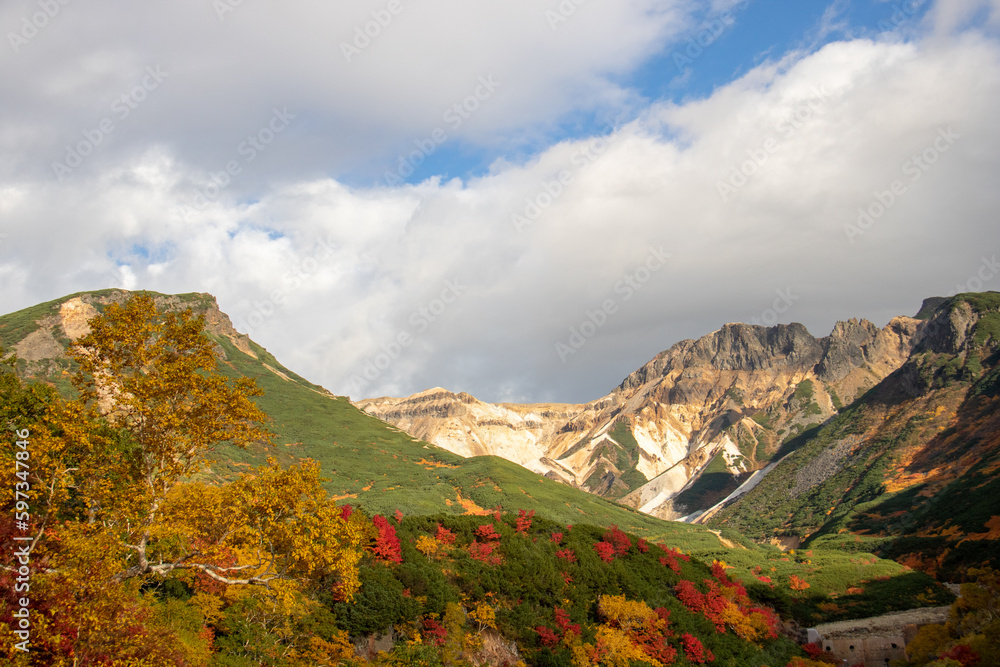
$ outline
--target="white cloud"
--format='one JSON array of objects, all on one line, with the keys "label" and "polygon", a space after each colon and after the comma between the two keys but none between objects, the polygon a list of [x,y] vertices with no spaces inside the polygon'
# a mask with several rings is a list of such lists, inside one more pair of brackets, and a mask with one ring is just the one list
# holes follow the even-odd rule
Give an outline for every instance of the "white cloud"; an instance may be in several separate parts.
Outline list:
[{"label": "white cloud", "polygon": [[[618,90],[609,74],[629,70],[672,31],[690,28],[681,2],[587,3],[553,33],[537,3],[498,3],[474,13],[458,1],[409,5],[348,68],[336,46],[378,3],[358,9],[283,5],[280,17],[266,5],[247,3],[220,23],[204,3],[184,2],[156,28],[190,35],[180,42],[137,28],[120,33],[138,8],[118,3],[117,33],[74,5],[0,72],[25,102],[0,121],[0,211],[7,236],[0,245],[1,307],[5,312],[82,289],[121,284],[167,292],[212,291],[228,313],[291,368],[341,394],[405,394],[439,384],[492,400],[587,400],[605,393],[629,372],[680,338],[703,335],[727,321],[762,318],[781,290],[796,296],[781,321],[801,321],[823,336],[837,319],[866,315],[881,324],[974,275],[982,253],[994,254],[1000,143],[994,116],[1000,104],[1000,48],[976,31],[923,42],[853,40],[762,65],[703,100],[655,105],[604,139],[571,140],[545,147],[526,161],[498,159],[486,176],[395,187],[351,187],[323,173],[364,154],[388,154],[441,124],[442,108],[465,94],[481,73],[496,73],[505,88],[457,131],[465,141],[499,141],[519,128],[529,134],[573,108],[615,107],[628,92]],[[80,169],[58,185],[47,171],[62,145],[107,113],[112,95],[130,88],[148,65],[158,62],[171,74]],[[274,106],[286,105],[299,117],[251,162],[238,149],[245,136],[266,127]],[[609,301],[616,307],[582,348],[562,361],[555,348]],[[898,179],[907,189],[858,237],[844,229]],[[915,178],[905,170],[908,160],[929,150],[947,127],[960,136]],[[198,208],[192,197],[234,159],[240,176]],[[637,275],[654,247],[672,256],[635,290],[615,289]],[[86,25],[100,48],[60,42]],[[936,21],[943,26],[962,13],[941,3]],[[24,8],[0,10],[0,26]],[[69,55],[83,51],[94,56],[71,65]],[[350,381],[374,367],[362,389]]]}]

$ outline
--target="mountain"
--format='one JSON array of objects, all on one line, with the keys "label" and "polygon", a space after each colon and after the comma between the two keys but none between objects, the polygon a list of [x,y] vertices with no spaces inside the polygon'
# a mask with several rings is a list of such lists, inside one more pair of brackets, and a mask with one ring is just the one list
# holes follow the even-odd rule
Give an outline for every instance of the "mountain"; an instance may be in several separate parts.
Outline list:
[{"label": "mountain", "polygon": [[944,577],[984,562],[1000,563],[996,542],[1000,535],[1000,324],[1000,293],[961,294],[925,309],[926,321],[911,340],[914,348],[905,363],[838,416],[784,444],[781,462],[751,490],[726,504],[708,521],[715,526],[733,527],[758,540],[777,538],[807,547],[821,545],[872,551]]},{"label": "mountain", "polygon": [[922,321],[900,316],[881,329],[866,320],[839,322],[829,336],[817,340],[800,323],[767,327],[730,323],[703,338],[678,342],[632,374],[606,396],[587,404],[494,405],[438,388],[403,398],[376,398],[358,402],[359,407],[413,435],[463,456],[498,455],[560,482],[619,501],[656,517],[676,518],[708,508],[737,488],[751,473],[766,466],[780,450],[782,442],[828,419],[901,366],[908,358]]},{"label": "mountain", "polygon": [[[497,506],[507,511],[537,510],[553,520],[569,524],[585,522],[602,526],[614,525],[652,539],[674,538],[689,546],[719,546],[718,538],[704,528],[665,523],[601,498],[539,476],[498,456],[485,456],[467,459],[415,438],[357,409],[347,398],[334,395],[284,367],[271,353],[235,329],[212,295],[198,293],[167,295],[152,293],[161,312],[188,308],[205,316],[206,330],[215,343],[221,372],[232,377],[252,377],[265,392],[258,402],[271,419],[274,447],[260,446],[246,450],[222,447],[207,477],[228,480],[273,456],[285,464],[307,456],[321,463],[326,490],[339,501],[354,504],[373,514],[392,515],[397,509],[406,514],[488,514]],[[69,380],[75,368],[65,348],[89,331],[87,321],[112,302],[122,302],[130,296],[128,291],[114,289],[74,294],[0,317],[0,345],[18,356],[18,371],[22,378],[50,383],[67,396],[76,393]]]}]

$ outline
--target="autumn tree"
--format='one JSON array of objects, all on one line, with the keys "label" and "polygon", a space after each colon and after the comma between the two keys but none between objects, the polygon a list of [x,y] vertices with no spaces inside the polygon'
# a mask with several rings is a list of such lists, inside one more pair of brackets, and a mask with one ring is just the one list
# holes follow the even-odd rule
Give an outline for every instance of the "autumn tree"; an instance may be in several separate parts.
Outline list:
[{"label": "autumn tree", "polygon": [[91,461],[90,477],[127,476],[129,494],[123,494],[108,485],[89,488],[83,497],[89,513],[121,533],[133,555],[130,566],[120,575],[125,579],[154,571],[147,552],[154,526],[162,519],[161,505],[180,482],[204,469],[216,447],[225,441],[243,449],[253,442],[269,442],[269,433],[259,425],[267,418],[251,398],[263,394],[254,381],[243,377],[231,382],[218,372],[213,342],[204,331],[204,319],[188,310],[160,314],[151,295],[136,294],[123,304],[110,304],[102,314],[89,321],[91,332],[77,341],[70,351],[80,367],[73,380],[85,405],[99,408],[111,424],[127,434],[129,447],[113,461]]},{"label": "autumn tree", "polygon": [[[220,373],[212,341],[204,331],[202,319],[188,311],[160,314],[150,296],[138,295],[125,303],[112,305],[90,322],[91,331],[70,350],[80,369],[74,380],[80,397],[68,401],[49,388],[22,384],[14,373],[14,359],[0,365],[0,419],[7,429],[30,434],[30,478],[15,478],[14,465],[0,469],[4,489],[30,487],[32,658],[18,654],[10,640],[14,602],[0,595],[0,656],[34,665],[207,664],[214,637],[228,646],[254,663],[302,665],[336,663],[350,646],[341,632],[314,629],[331,623],[315,593],[325,587],[334,589],[340,600],[349,600],[359,588],[358,565],[374,530],[367,517],[338,508],[322,488],[318,463],[308,460],[284,469],[273,460],[227,484],[209,485],[198,478],[221,443],[244,448],[254,442],[268,443],[269,435],[261,426],[266,416],[252,400],[262,393],[250,379],[228,380]],[[14,524],[12,511],[0,523],[0,543],[8,557],[0,560],[0,583],[13,592],[10,535],[23,535],[26,528]],[[195,591],[189,604],[152,590]],[[11,437],[1,447],[14,447]]]}]

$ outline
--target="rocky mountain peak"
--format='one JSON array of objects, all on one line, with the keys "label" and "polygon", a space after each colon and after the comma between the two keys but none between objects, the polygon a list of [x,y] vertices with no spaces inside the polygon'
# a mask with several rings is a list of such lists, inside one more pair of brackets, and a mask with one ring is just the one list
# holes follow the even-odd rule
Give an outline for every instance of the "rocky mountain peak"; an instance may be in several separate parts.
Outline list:
[{"label": "rocky mountain peak", "polygon": [[816,364],[822,355],[822,348],[802,324],[796,323],[785,325],[781,324],[771,327],[736,323],[725,325],[719,330],[698,340],[691,350],[689,362],[704,363],[717,370],[752,372],[794,368],[801,369],[810,368]]},{"label": "rocky mountain peak", "polygon": [[938,307],[927,322],[917,343],[916,348],[917,353],[926,352],[952,354],[963,353],[967,351],[975,328],[980,318],[980,314],[969,302],[955,298],[948,305]]}]

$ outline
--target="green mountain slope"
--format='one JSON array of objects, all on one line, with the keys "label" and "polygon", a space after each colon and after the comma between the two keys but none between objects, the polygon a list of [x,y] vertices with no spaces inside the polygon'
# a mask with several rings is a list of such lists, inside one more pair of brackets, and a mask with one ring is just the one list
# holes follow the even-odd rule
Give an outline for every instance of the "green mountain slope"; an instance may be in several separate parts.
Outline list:
[{"label": "green mountain slope", "polygon": [[779,456],[787,456],[758,486],[720,511],[709,523],[734,528],[757,540],[788,536],[804,540],[804,546],[832,546],[873,551],[927,571],[952,576],[962,568],[987,563],[1000,565],[996,541],[1000,536],[1000,321],[1000,293],[961,294],[937,305],[907,363],[831,420],[788,442]]}]

